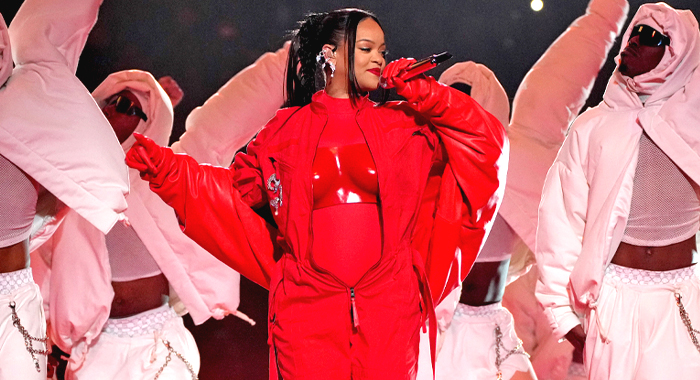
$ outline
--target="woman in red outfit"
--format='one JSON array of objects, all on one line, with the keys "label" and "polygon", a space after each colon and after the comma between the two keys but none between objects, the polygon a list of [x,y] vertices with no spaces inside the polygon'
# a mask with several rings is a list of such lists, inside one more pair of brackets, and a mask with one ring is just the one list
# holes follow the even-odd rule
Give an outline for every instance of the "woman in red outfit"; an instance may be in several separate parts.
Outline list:
[{"label": "woman in red outfit", "polygon": [[[401,59],[385,67],[385,45],[383,29],[374,15],[354,8],[307,16],[293,38],[289,56],[286,104],[228,168],[201,166],[187,156],[177,155],[142,136],[127,155],[127,164],[139,170],[152,189],[175,209],[185,233],[213,254],[254,281],[270,289],[269,317],[272,379],[415,379],[420,326],[433,312],[432,298],[447,293],[454,284],[448,282],[448,272],[467,274],[499,202],[507,153],[504,129],[498,121],[467,96],[424,76],[404,81],[397,77],[415,60]],[[378,88],[381,74],[408,102],[376,104],[367,99],[367,93]],[[278,228],[273,229],[251,210],[269,206]],[[461,254],[461,267],[453,267],[457,252]]]}]

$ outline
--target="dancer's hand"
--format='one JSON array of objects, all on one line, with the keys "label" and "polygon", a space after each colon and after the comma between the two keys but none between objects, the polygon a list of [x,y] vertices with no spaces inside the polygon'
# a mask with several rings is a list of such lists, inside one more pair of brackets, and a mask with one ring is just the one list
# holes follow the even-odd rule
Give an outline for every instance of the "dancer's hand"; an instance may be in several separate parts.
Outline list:
[{"label": "dancer's hand", "polygon": [[586,334],[583,329],[582,325],[577,325],[568,332],[565,337],[574,347],[575,351],[574,352],[574,358],[578,355],[582,355],[585,344],[586,338]]},{"label": "dancer's hand", "polygon": [[158,79],[158,81],[161,86],[164,90],[170,99],[173,107],[174,108],[179,104],[184,96],[184,92],[175,80],[170,76],[164,76]]},{"label": "dancer's hand", "polygon": [[381,87],[388,88],[396,87],[396,93],[402,96],[402,93],[406,86],[405,81],[400,78],[400,75],[404,73],[408,68],[410,66],[416,62],[416,60],[412,58],[400,58],[400,59],[390,62],[383,71],[380,80]]},{"label": "dancer's hand", "polygon": [[138,133],[134,133],[136,141],[127,153],[126,156],[126,164],[130,167],[140,171],[141,177],[148,180],[147,176],[153,177],[157,175],[157,166],[163,159],[163,155],[162,148],[156,144],[153,140]]}]

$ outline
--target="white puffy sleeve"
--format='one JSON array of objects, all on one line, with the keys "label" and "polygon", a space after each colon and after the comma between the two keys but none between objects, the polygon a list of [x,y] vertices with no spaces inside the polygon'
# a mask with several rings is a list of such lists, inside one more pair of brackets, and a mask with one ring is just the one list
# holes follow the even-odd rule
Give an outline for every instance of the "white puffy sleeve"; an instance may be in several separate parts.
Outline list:
[{"label": "white puffy sleeve", "polygon": [[563,145],[554,163],[547,174],[538,213],[539,218],[535,253],[538,269],[540,274],[536,288],[536,296],[541,304],[557,338],[564,336],[567,332],[580,323],[571,306],[569,294],[569,277],[581,253],[588,201],[589,185],[582,166],[582,154],[577,131],[572,130]]}]

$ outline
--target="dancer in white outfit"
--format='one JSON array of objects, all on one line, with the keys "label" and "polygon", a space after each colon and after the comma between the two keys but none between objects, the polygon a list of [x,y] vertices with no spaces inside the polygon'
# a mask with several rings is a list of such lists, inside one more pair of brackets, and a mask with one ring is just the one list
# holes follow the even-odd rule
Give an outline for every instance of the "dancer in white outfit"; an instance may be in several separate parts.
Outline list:
[{"label": "dancer in white outfit", "polygon": [[[557,337],[565,336],[573,345],[585,348],[585,361],[589,379],[639,380],[696,378],[700,372],[700,347],[697,330],[700,323],[700,286],[696,266],[698,259],[695,237],[700,225],[700,201],[698,197],[700,174],[699,132],[700,116],[700,33],[696,19],[690,11],[676,10],[663,3],[641,5],[624,36],[618,66],[608,84],[602,103],[578,117],[547,176],[540,206],[536,255],[540,276],[536,293]],[[580,325],[578,314],[586,316],[584,326]]]}]

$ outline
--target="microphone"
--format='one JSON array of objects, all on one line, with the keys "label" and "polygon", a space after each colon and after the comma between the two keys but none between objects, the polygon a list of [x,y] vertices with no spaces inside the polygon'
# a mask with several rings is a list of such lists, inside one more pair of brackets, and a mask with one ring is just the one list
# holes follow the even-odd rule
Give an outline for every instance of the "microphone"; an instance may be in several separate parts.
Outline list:
[{"label": "microphone", "polygon": [[[441,53],[432,55],[414,63],[407,68],[403,70],[398,74],[398,78],[404,81],[406,81],[429,70],[434,68],[441,63],[451,58],[451,54],[447,52],[443,52]],[[386,82],[382,76],[380,86],[386,89],[392,88],[393,86]]]}]

